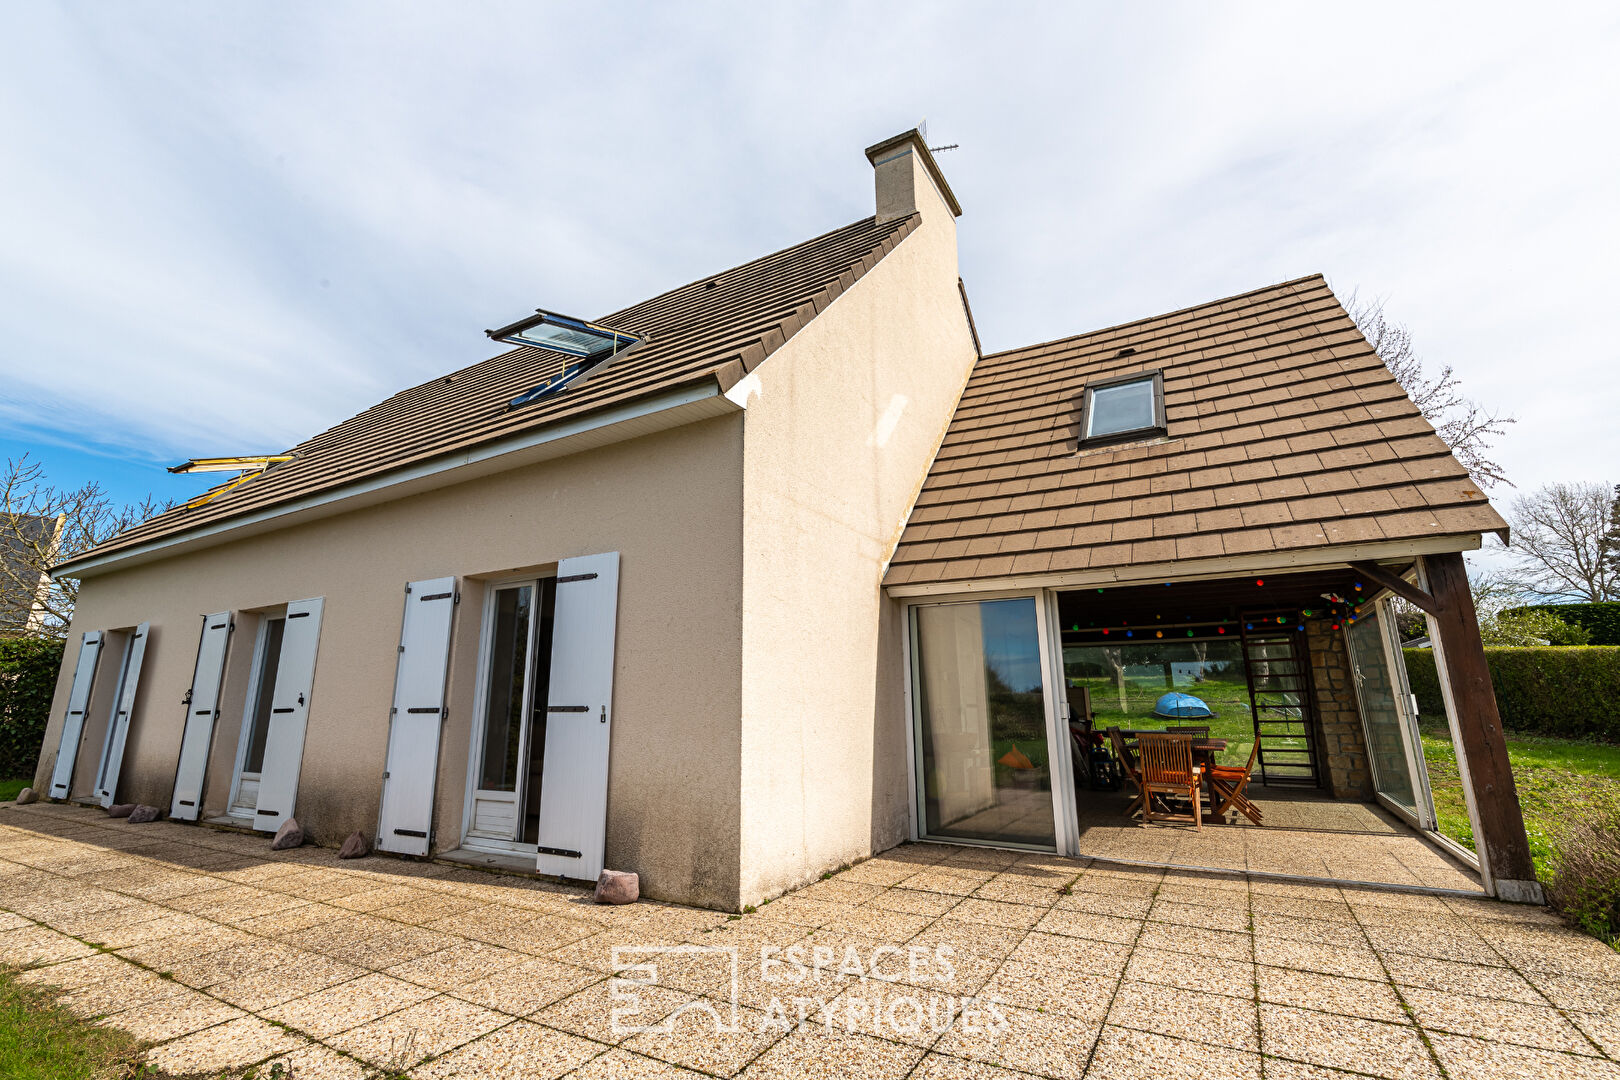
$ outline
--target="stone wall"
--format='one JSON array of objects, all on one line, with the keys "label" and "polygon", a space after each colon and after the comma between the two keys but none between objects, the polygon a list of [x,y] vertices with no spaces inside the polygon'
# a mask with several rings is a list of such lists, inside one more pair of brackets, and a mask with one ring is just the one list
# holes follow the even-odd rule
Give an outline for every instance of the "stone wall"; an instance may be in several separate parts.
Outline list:
[{"label": "stone wall", "polygon": [[1324,785],[1336,799],[1373,801],[1374,793],[1369,770],[1363,729],[1359,713],[1350,661],[1342,629],[1335,631],[1333,619],[1312,619],[1305,622],[1318,727],[1318,759],[1322,766]]}]

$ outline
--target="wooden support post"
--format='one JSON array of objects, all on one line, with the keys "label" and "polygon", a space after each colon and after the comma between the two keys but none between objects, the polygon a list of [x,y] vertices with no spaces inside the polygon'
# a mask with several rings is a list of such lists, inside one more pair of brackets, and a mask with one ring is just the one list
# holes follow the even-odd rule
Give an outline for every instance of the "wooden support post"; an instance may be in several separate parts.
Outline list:
[{"label": "wooden support post", "polygon": [[1452,728],[1475,829],[1476,849],[1486,872],[1488,886],[1500,899],[1534,903],[1544,902],[1534,869],[1499,714],[1461,553],[1422,556],[1423,575],[1438,612],[1432,615],[1438,671],[1453,720]]}]

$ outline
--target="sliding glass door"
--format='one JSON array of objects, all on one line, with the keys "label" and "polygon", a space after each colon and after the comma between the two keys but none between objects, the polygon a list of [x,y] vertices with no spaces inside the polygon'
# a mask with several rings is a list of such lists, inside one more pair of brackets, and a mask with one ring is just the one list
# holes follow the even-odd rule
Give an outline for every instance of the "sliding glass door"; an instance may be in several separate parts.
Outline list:
[{"label": "sliding glass door", "polygon": [[1421,745],[1414,702],[1407,683],[1404,662],[1387,602],[1380,600],[1371,612],[1348,624],[1346,632],[1374,787],[1381,803],[1418,828],[1428,830],[1435,828],[1435,817]]},{"label": "sliding glass door", "polygon": [[1043,677],[1044,664],[1037,598],[1021,598],[919,606],[912,609],[912,670],[920,836],[1050,849],[1057,845],[1053,800],[1054,775],[1048,737],[1050,712]]}]

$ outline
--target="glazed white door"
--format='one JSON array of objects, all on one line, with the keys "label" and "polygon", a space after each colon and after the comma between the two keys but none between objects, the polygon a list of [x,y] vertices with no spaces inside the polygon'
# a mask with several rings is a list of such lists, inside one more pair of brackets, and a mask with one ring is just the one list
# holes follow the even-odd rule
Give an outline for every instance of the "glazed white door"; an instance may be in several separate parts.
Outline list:
[{"label": "glazed white door", "polygon": [[109,725],[98,781],[96,795],[102,806],[107,807],[114,803],[129,729],[134,709],[142,666],[150,631],[150,623],[141,623],[128,641],[117,695]]},{"label": "glazed white door", "polygon": [[233,625],[231,612],[222,612],[204,616],[192,686],[186,696],[187,709],[170,812],[171,818],[196,821],[200,811],[202,789],[215,725],[228,641]]},{"label": "glazed white door", "polygon": [[90,631],[83,634],[61,732],[49,793],[51,798],[68,798],[70,793],[72,776],[83,731],[84,722],[104,637],[101,631]]},{"label": "glazed white door", "polygon": [[289,603],[270,713],[253,827],[258,830],[274,832],[294,814],[324,602],[320,597]]},{"label": "glazed white door", "polygon": [[586,880],[596,879],[604,864],[619,555],[615,552],[563,560],[559,563],[540,802],[537,865],[539,872]]},{"label": "glazed white door", "polygon": [[390,725],[377,843],[379,849],[421,856],[428,854],[453,615],[457,604],[455,577],[416,581],[407,585]]}]

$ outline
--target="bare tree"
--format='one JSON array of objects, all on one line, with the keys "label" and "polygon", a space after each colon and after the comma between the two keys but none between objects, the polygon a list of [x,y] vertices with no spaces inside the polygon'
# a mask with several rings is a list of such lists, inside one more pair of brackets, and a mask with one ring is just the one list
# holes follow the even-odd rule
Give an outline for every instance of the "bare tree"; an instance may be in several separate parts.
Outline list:
[{"label": "bare tree", "polygon": [[1353,293],[1345,305],[1349,315],[1423,416],[1429,422],[1482,491],[1501,483],[1511,487],[1500,464],[1490,457],[1491,446],[1517,419],[1488,409],[1463,394],[1453,367],[1447,364],[1431,375],[1417,354],[1409,328],[1388,318],[1382,300],[1361,300]]},{"label": "bare tree", "polygon": [[1607,558],[1610,569],[1620,575],[1620,484],[1616,484],[1614,491],[1614,495],[1609,514],[1609,528],[1604,537],[1604,542],[1607,548]]},{"label": "bare tree", "polygon": [[1607,534],[1611,521],[1610,485],[1603,483],[1552,483],[1513,501],[1508,516],[1512,529],[1511,549],[1527,589],[1545,600],[1600,601],[1620,599],[1620,570]]},{"label": "bare tree", "polygon": [[173,505],[157,503],[149,497],[139,504],[116,505],[96,481],[71,490],[49,485],[41,464],[26,456],[7,461],[0,477],[0,634],[64,637],[79,593],[77,579],[48,576],[53,565],[92,548]]}]

